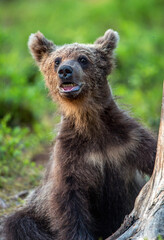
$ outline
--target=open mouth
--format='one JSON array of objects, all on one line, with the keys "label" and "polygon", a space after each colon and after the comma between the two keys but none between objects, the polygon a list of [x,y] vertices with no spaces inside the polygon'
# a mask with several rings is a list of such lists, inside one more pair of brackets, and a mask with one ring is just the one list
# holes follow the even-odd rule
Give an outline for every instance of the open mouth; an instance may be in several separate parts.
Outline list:
[{"label": "open mouth", "polygon": [[64,83],[60,85],[59,89],[61,93],[67,93],[78,92],[80,90],[82,85],[80,85],[75,83],[67,82],[69,83]]}]

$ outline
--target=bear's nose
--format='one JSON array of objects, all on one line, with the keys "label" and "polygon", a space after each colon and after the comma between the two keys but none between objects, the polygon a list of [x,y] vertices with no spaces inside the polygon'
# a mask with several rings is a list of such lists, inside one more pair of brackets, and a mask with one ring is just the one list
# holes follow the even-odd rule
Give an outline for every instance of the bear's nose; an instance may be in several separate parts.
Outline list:
[{"label": "bear's nose", "polygon": [[71,67],[67,65],[64,65],[60,67],[58,71],[59,78],[62,80],[70,80],[72,77],[73,71],[72,67]]}]

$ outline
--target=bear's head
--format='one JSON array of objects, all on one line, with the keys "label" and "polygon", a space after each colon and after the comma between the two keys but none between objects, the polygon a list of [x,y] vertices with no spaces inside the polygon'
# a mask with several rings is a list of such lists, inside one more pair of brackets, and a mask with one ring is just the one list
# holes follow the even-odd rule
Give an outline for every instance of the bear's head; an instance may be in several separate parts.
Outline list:
[{"label": "bear's head", "polygon": [[66,98],[70,100],[80,98],[84,95],[88,95],[97,90],[103,94],[102,90],[105,90],[106,82],[106,77],[111,71],[113,64],[113,51],[117,44],[119,38],[118,33],[111,30],[105,32],[104,36],[97,39],[94,44],[81,44],[75,43],[71,44],[67,44],[63,46],[57,46],[50,41],[45,38],[42,33],[38,32],[35,34],[31,34],[28,44],[30,51],[32,55],[39,67],[45,78],[47,86],[50,90],[51,94],[54,99],[62,98]]},{"label": "bear's head", "polygon": [[107,79],[107,75],[111,72],[113,65],[113,51],[116,47],[119,39],[118,33],[110,29],[105,32],[104,36],[99,38],[92,44],[80,44],[76,43],[70,44],[66,44],[62,46],[57,46],[52,42],[46,39],[42,33],[38,32],[30,36],[28,44],[31,53],[44,76],[47,86],[53,99],[60,103],[60,105],[67,104],[77,105],[84,106],[84,101],[87,102],[87,106],[91,103],[102,105],[107,102],[107,98],[109,98],[110,92]]}]

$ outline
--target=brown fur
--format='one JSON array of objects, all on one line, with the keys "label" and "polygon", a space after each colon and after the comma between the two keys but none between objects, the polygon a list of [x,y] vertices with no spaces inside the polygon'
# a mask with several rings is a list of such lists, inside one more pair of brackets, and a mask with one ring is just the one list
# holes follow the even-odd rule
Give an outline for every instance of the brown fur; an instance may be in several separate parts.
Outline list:
[{"label": "brown fur", "polygon": [[[19,240],[35,239],[46,240],[50,239],[65,240],[97,240],[100,236],[104,239],[117,229],[123,220],[124,216],[132,210],[135,199],[142,185],[141,173],[151,174],[153,170],[156,148],[156,142],[149,132],[146,130],[119,108],[115,102],[107,81],[107,75],[111,72],[113,65],[113,51],[117,44],[118,40],[118,34],[112,30],[108,30],[103,37],[99,38],[94,44],[86,45],[77,43],[58,47],[54,45],[39,32],[31,36],[29,42],[29,47],[32,54],[45,78],[46,86],[48,87],[53,100],[58,102],[62,115],[61,127],[58,135],[56,141],[48,168],[44,179],[41,184],[28,201],[26,207],[9,218],[5,228],[7,240]],[[81,88],[77,91],[68,93],[61,91],[61,86],[65,81],[74,83]],[[60,76],[60,70],[67,65],[67,70],[72,69],[70,80],[64,79]],[[87,60],[84,65],[81,61],[81,56],[85,56]]]}]

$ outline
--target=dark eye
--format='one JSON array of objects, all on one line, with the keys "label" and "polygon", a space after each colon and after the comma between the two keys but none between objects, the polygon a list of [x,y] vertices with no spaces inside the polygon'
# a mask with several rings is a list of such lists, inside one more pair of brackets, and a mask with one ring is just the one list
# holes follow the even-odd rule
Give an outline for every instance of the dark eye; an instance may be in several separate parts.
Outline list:
[{"label": "dark eye", "polygon": [[59,58],[56,58],[54,62],[55,62],[55,67],[58,67],[61,62],[61,58],[57,57]]},{"label": "dark eye", "polygon": [[84,56],[80,56],[78,59],[79,63],[83,65],[87,65],[88,64],[88,60],[87,57]]}]

